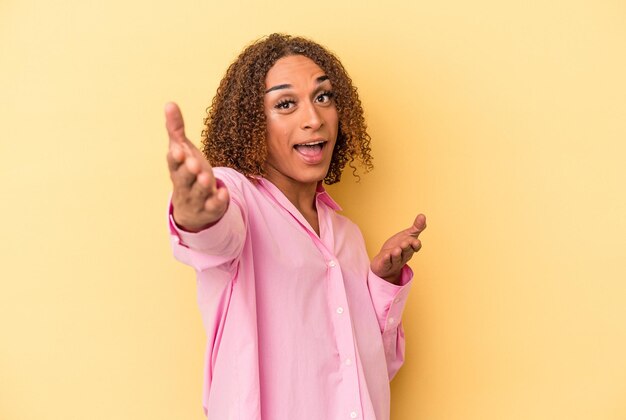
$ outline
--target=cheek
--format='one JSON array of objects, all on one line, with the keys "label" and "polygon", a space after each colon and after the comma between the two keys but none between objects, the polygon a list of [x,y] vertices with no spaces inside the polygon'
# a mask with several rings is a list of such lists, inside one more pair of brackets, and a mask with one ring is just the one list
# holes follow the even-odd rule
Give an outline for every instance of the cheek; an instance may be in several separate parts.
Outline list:
[{"label": "cheek", "polygon": [[332,131],[334,135],[334,139],[336,140],[338,134],[339,128],[338,130],[339,124],[339,120],[337,115],[336,114],[333,116],[328,120],[330,125],[332,126]]},{"label": "cheek", "polygon": [[333,127],[334,131],[337,131],[338,127],[339,117],[338,112],[335,106],[334,106],[327,109],[327,114],[326,112],[325,118],[328,124]]},{"label": "cheek", "polygon": [[283,124],[278,123],[270,118],[268,118],[267,121],[266,136],[266,140],[268,147],[268,151],[271,157],[276,160],[280,160],[280,156],[286,156],[290,150],[288,150],[290,142],[289,141],[290,129]]},{"label": "cheek", "polygon": [[267,128],[266,128],[268,140],[269,143],[274,143],[274,146],[278,147],[288,145],[292,130],[288,122],[284,118],[280,118],[269,116],[266,121]]},{"label": "cheek", "polygon": [[266,121],[266,137],[269,145],[273,145],[276,143],[278,138],[282,136],[282,131],[270,117]]}]

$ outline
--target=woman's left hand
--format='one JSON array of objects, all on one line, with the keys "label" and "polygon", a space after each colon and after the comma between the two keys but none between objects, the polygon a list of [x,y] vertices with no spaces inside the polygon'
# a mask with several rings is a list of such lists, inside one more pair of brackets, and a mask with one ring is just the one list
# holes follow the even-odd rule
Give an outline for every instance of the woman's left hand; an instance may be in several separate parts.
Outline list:
[{"label": "woman's left hand", "polygon": [[374,274],[394,284],[398,284],[400,280],[400,274],[403,267],[412,257],[414,253],[419,251],[422,245],[418,238],[421,233],[426,227],[426,218],[423,214],[419,214],[415,219],[412,226],[407,229],[401,231],[389,238],[383,245],[379,253],[371,261],[371,269]]}]

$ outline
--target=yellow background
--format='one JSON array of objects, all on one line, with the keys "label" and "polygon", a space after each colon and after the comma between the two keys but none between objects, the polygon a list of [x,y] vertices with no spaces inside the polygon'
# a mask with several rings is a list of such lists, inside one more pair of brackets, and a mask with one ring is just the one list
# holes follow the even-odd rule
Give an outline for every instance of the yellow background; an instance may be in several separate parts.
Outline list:
[{"label": "yellow background", "polygon": [[0,182],[2,237],[0,244],[0,419],[5,420],[78,419],[201,419],[201,374],[205,340],[196,304],[194,273],[171,258],[165,221],[169,182],[165,162],[166,143],[162,107],[168,99],[181,104],[191,138],[198,141],[205,110],[229,62],[253,39],[277,31],[309,36],[338,53],[360,90],[373,139],[376,169],[357,185],[348,177],[331,192],[364,232],[372,254],[387,236],[408,225],[419,210],[429,216],[423,251],[411,263],[417,276],[404,318],[407,340],[407,362],[392,384],[392,418],[429,420],[626,419],[626,4],[615,0],[489,1],[320,1],[303,3],[288,1],[53,1],[3,0],[0,4]]}]

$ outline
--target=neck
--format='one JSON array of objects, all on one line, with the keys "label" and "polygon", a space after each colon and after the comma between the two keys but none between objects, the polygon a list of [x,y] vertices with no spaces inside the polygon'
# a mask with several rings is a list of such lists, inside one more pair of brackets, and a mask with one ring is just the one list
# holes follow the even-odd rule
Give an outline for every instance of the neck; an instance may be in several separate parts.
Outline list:
[{"label": "neck", "polygon": [[310,182],[306,183],[300,182],[279,173],[271,168],[267,168],[266,179],[273,183],[300,212],[301,214],[306,215],[316,211],[315,204],[315,199],[318,182]]},{"label": "neck", "polygon": [[282,183],[272,178],[266,178],[273,183],[300,212],[301,214],[306,215],[316,211],[315,203],[315,199],[317,184],[304,185],[298,186],[291,184]]}]

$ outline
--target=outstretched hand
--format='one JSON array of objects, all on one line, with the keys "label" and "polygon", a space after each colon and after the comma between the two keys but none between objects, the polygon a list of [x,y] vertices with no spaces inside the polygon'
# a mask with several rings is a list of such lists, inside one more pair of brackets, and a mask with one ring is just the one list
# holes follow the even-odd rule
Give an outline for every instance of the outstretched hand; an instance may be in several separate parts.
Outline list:
[{"label": "outstretched hand", "polygon": [[421,233],[426,227],[426,218],[423,214],[419,214],[415,219],[412,226],[407,229],[401,231],[389,238],[383,245],[379,253],[371,261],[371,269],[374,274],[392,283],[397,284],[400,280],[401,271],[404,265],[412,258],[413,254],[419,251],[422,245],[418,238]]},{"label": "outstretched hand", "polygon": [[168,103],[165,107],[166,126],[169,137],[169,147],[167,159],[170,175],[173,185],[172,203],[173,207],[173,216],[177,225],[188,231],[195,232],[199,231],[218,221],[225,214],[229,200],[228,188],[218,186],[210,163],[185,135],[183,118],[179,108],[175,103]]}]

